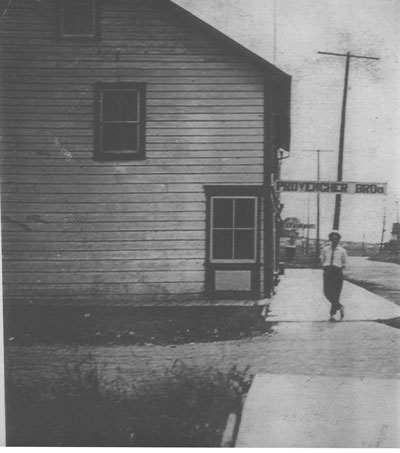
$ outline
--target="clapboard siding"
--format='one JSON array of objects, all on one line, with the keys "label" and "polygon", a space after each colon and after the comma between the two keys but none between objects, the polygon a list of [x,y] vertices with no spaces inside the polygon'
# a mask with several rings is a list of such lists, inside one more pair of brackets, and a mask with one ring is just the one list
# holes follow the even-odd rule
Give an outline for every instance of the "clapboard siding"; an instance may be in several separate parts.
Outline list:
[{"label": "clapboard siding", "polygon": [[[20,0],[10,4],[0,28],[2,66],[0,96],[2,197],[3,273],[5,301],[22,303],[30,301],[81,303],[148,303],[160,301],[200,300],[204,295],[205,228],[205,184],[262,184],[264,172],[264,97],[265,71],[258,64],[190,22],[183,21],[165,2],[154,0],[116,0],[100,3],[100,36],[98,40],[60,39],[57,35],[57,0]],[[93,121],[94,82],[144,82],[146,86],[146,160],[133,162],[97,162],[93,160]]]},{"label": "clapboard siding", "polygon": [[204,261],[200,259],[185,259],[181,260],[173,259],[160,259],[155,258],[148,260],[111,260],[107,259],[99,260],[86,260],[70,261],[66,262],[62,261],[57,261],[45,262],[33,259],[30,263],[13,261],[8,266],[7,272],[15,276],[21,273],[28,273],[32,271],[32,267],[40,266],[40,271],[49,274],[62,274],[75,273],[77,266],[83,272],[98,273],[99,269],[103,272],[109,273],[116,272],[120,273],[148,271],[149,272],[168,271],[172,268],[177,271],[193,272],[201,268]]},{"label": "clapboard siding", "polygon": [[[130,272],[122,272],[118,270],[114,272],[109,271],[107,272],[100,271],[96,272],[80,272],[75,271],[71,273],[59,272],[50,273],[41,270],[37,272],[7,272],[8,282],[16,284],[29,284],[33,285],[39,282],[46,284],[83,284],[87,282],[120,283],[129,283],[133,281],[138,281],[142,283],[156,284],[159,283],[172,283],[177,282],[176,273],[180,274],[179,282],[200,282],[204,279],[203,270],[189,271],[183,269],[178,271],[162,271]],[[73,282],[70,281],[73,276]]]},{"label": "clapboard siding", "polygon": [[[61,214],[52,212],[47,214],[26,216],[24,213],[14,214],[12,218],[6,215],[2,217],[3,225],[5,229],[7,222],[25,222],[27,225],[39,223],[48,224],[59,224],[60,222],[64,224],[73,223],[98,223],[105,220],[103,214],[94,212],[68,213]],[[170,216],[168,212],[155,211],[151,212],[128,212],[124,212],[108,213],[106,219],[109,222],[165,222],[169,221]],[[174,221],[179,222],[185,221],[185,223],[192,221],[203,221],[203,213],[196,211],[176,211],[174,214]]]},{"label": "clapboard siding", "polygon": [[[206,156],[214,157],[216,153],[223,158],[230,155],[235,158],[246,156],[253,157],[258,157],[262,147],[262,143],[248,142],[250,143],[236,143],[229,143],[230,150],[226,143],[213,143],[210,151],[210,143],[160,144],[151,144],[152,149],[147,151],[147,157],[177,158],[199,157]],[[22,159],[33,157],[61,158],[65,159],[66,156],[54,151],[54,143],[40,141],[40,150],[32,149],[32,143],[23,141],[12,141],[4,139],[0,144],[0,149],[2,152],[2,157],[10,156]],[[68,143],[68,144],[58,142],[59,147],[57,151],[61,148],[69,152],[73,151],[73,153],[67,154],[67,158],[80,160],[80,165],[83,159],[87,161],[87,152],[94,150],[92,145],[79,145]],[[18,152],[12,145],[18,143]]]},{"label": "clapboard siding", "polygon": [[[248,174],[239,172],[236,174],[232,171],[227,174],[220,174],[216,173],[212,174],[190,174],[186,172],[178,175],[174,173],[172,174],[136,174],[134,175],[135,183],[151,184],[152,183],[180,183],[184,182],[196,184],[214,184],[217,178],[219,183],[229,184],[250,182]],[[3,183],[34,183],[39,184],[45,178],[47,182],[56,184],[61,182],[68,181],[74,176],[72,170],[70,174],[62,175],[49,174],[45,169],[41,169],[37,174],[7,174],[3,179]],[[102,184],[128,184],[133,177],[132,173],[128,174],[119,174],[113,174],[101,175],[101,179]],[[100,176],[88,173],[73,177],[78,184],[84,182],[99,183]],[[253,177],[254,183],[259,183],[259,178]]]},{"label": "clapboard siding", "polygon": [[[108,251],[106,255],[103,251],[96,250],[95,252],[88,251],[80,256],[79,261],[82,262],[88,261],[96,263],[101,262],[107,259],[107,264],[111,264],[115,261],[122,262],[135,260],[139,262],[147,260],[151,260],[152,263],[154,259],[161,261],[170,260],[172,256],[176,259],[183,259],[187,260],[192,259],[204,260],[202,248],[198,249],[184,250],[180,250],[174,253],[170,250],[148,250],[124,251],[114,252]],[[55,252],[34,252],[29,255],[32,261],[44,261],[49,262],[58,261],[65,265],[76,261],[76,256],[73,252],[65,251],[61,253]],[[11,253],[4,252],[5,256],[13,259],[15,263],[26,261],[27,253],[19,251]]]},{"label": "clapboard siding", "polygon": [[[19,158],[8,158],[8,156],[3,156],[3,165],[8,171],[8,167],[14,167],[23,164],[24,168],[35,167],[39,165],[49,169],[48,171],[52,171],[64,167],[64,161],[69,161],[62,156],[54,159],[50,158],[45,159],[40,156],[33,159],[28,157],[23,159]],[[227,163],[228,158],[216,157],[215,154],[208,157],[192,157],[191,162],[192,166],[199,166],[210,165],[214,166],[223,165]],[[262,165],[262,159],[259,157],[252,158],[247,156],[243,157],[243,151],[241,157],[236,157],[230,158],[228,162],[232,165],[246,165],[250,166],[257,165]],[[160,158],[156,158],[157,167],[170,165],[170,159],[179,157],[182,158],[182,155],[176,155],[166,159],[164,157],[162,153]],[[85,158],[80,163],[81,168],[87,167],[91,167],[90,163]],[[174,162],[174,167],[185,166],[185,162],[179,162],[179,164]],[[155,168],[153,167],[142,165],[146,168]],[[137,165],[138,168],[141,165]]]},{"label": "clapboard siding", "polygon": [[[207,166],[197,165],[177,166],[171,165],[158,166],[128,167],[123,170],[116,170],[117,174],[132,175],[136,175],[140,167],[141,176],[148,175],[156,175],[160,174],[165,175],[194,174],[215,173],[219,174],[230,173],[261,173],[257,167],[250,165],[236,166],[216,165],[211,164]],[[92,175],[109,175],[109,169],[104,167],[89,169],[85,167],[73,168],[70,166],[46,166],[41,168],[41,174],[51,173],[52,175],[69,176],[76,177],[77,181],[79,176]],[[29,167],[22,167],[17,170],[18,175],[24,174],[29,175],[36,175],[35,166]]]},{"label": "clapboard siding", "polygon": [[[179,232],[182,226],[180,222],[166,221],[162,222],[118,222],[118,226],[113,222],[96,222],[85,224],[74,222],[61,224],[57,223],[45,223],[41,222],[40,227],[40,231],[47,232],[61,232],[65,233],[72,232],[81,232],[83,228],[88,232],[95,231],[100,229],[105,232],[126,231],[155,231],[159,230],[164,231],[171,230]],[[202,226],[200,222],[185,222],[185,229],[188,231],[198,230]],[[3,229],[4,232],[14,231],[17,224],[15,222],[5,222]],[[32,232],[39,228],[30,226],[23,222],[27,226],[23,227],[21,223],[21,228],[26,230],[29,228]]]},{"label": "clapboard siding", "polygon": [[[119,306],[124,305],[151,305],[168,304],[175,305],[181,302],[185,303],[189,300],[193,302],[205,303],[201,284],[188,283],[163,283],[157,285],[157,294],[150,294],[145,292],[149,285],[129,285],[124,284],[108,285],[87,285],[81,284],[78,292],[75,285],[58,285],[53,284],[45,286],[36,286],[34,294],[29,294],[30,286],[21,287],[18,295],[14,290],[10,291],[5,285],[3,293],[5,300],[17,304],[21,304],[32,303],[45,305],[54,303],[74,305],[80,304],[86,306],[91,304]],[[24,294],[20,294],[23,290]]]},{"label": "clapboard siding", "polygon": [[93,241],[88,242],[80,240],[76,241],[62,241],[58,240],[54,242],[49,241],[41,242],[37,241],[24,244],[18,241],[13,241],[9,240],[5,242],[3,248],[7,255],[11,257],[13,251],[22,253],[26,251],[27,255],[31,252],[41,252],[45,249],[49,254],[54,252],[61,253],[65,251],[77,251],[80,255],[75,255],[75,259],[86,256],[86,253],[91,251],[108,252],[118,252],[150,250],[172,250],[171,256],[175,256],[173,250],[190,250],[195,249],[204,251],[204,240],[194,240],[186,241],[179,238],[171,241],[122,241],[114,240],[97,242]]},{"label": "clapboard siding", "polygon": [[175,212],[194,212],[205,209],[205,203],[197,203],[193,202],[181,203],[177,203],[173,202],[169,203],[124,203],[126,204],[118,203],[109,204],[105,203],[91,203],[86,201],[81,203],[66,203],[54,205],[37,202],[35,203],[23,203],[5,204],[4,208],[10,207],[9,211],[3,211],[11,213],[23,212],[31,214],[40,215],[43,213],[82,213],[86,212],[93,213],[104,213],[105,217],[110,213],[129,212],[151,212],[155,210],[165,212],[170,212],[172,220]]}]

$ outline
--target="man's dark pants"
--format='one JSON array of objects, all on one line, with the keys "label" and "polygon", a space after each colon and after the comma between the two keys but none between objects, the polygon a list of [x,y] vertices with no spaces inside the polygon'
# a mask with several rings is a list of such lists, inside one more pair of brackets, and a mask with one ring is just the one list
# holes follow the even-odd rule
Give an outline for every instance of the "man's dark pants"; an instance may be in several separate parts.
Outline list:
[{"label": "man's dark pants", "polygon": [[328,266],[324,268],[323,276],[324,292],[325,296],[331,304],[330,314],[333,315],[341,308],[340,299],[340,295],[342,290],[343,282],[343,274],[342,269],[335,266]]}]

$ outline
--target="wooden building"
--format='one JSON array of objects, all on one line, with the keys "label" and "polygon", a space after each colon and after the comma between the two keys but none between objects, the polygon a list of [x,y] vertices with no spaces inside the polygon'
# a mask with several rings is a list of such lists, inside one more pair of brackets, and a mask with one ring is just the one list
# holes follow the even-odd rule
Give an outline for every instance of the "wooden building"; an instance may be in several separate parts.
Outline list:
[{"label": "wooden building", "polygon": [[290,76],[168,0],[19,0],[5,3],[0,23],[1,67],[1,158],[3,283],[5,303],[115,304],[176,303],[227,300],[256,300],[271,297],[276,267],[276,223],[279,201],[270,186],[279,168],[277,149],[289,147]]}]

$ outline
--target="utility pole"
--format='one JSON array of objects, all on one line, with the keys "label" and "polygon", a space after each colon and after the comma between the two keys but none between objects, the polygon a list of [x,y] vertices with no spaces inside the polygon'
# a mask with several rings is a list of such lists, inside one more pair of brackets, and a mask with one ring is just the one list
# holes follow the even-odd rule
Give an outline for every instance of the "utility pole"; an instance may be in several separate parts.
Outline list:
[{"label": "utility pole", "polygon": [[[320,194],[321,193],[317,192],[317,211],[316,232],[316,249],[315,253],[316,257],[316,260],[319,260],[320,254]],[[323,152],[333,152],[333,150],[322,150],[318,149],[316,150],[304,150],[304,152],[316,152],[317,154],[317,180],[319,183],[320,179],[320,153]]]},{"label": "utility pole", "polygon": [[273,29],[273,59],[274,65],[277,65],[276,58],[277,37],[277,3],[276,5],[277,0],[274,0],[273,5],[273,22],[274,20]]},{"label": "utility pole", "polygon": [[365,220],[363,223],[362,243],[361,257],[362,256],[366,255],[365,254]]},{"label": "utility pole", "polygon": [[307,223],[307,219],[305,218],[304,217],[306,210],[306,203],[304,199],[303,201],[303,206],[302,213],[303,211],[302,222],[303,222],[302,229],[302,252],[303,258],[305,255],[305,226]]},{"label": "utility pole", "polygon": [[[317,196],[317,215],[316,236],[316,259],[317,263],[320,258],[320,194],[318,191]],[[319,183],[320,179],[320,151],[318,148],[317,153],[317,180]]]},{"label": "utility pole", "polygon": [[380,246],[380,252],[381,254],[383,249],[384,235],[385,231],[386,213],[386,207],[385,205],[384,210],[383,219],[382,230]]},{"label": "utility pole", "polygon": [[306,245],[306,255],[308,258],[309,254],[309,233],[310,227],[309,229],[310,219],[310,200],[308,197],[307,202],[307,226]]},{"label": "utility pole", "polygon": [[[337,180],[342,182],[343,172],[343,161],[344,147],[345,125],[346,109],[347,101],[348,83],[350,63],[350,58],[355,58],[373,60],[378,60],[380,59],[375,57],[352,55],[349,51],[345,54],[336,53],[330,52],[323,52],[319,51],[318,53],[321,54],[335,56],[346,57],[346,61],[343,96],[341,118],[340,133],[339,146],[338,169],[338,176]],[[341,195],[337,193],[335,201],[335,206],[333,226],[333,230],[338,230],[340,221]]]},{"label": "utility pole", "polygon": [[398,203],[400,202],[396,201],[397,220],[397,224],[396,228],[397,234],[397,241],[399,241],[400,239],[400,231],[399,214],[399,208]]}]

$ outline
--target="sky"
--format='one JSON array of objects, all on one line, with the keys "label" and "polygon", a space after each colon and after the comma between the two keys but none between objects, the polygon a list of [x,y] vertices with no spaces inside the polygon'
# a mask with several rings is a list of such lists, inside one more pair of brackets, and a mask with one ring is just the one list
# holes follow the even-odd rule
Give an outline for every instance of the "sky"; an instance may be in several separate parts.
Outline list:
[{"label": "sky", "polygon": [[[345,67],[345,58],[318,54],[319,51],[378,57],[379,61],[351,58],[350,65],[344,150],[343,181],[388,183],[388,195],[342,195],[340,229],[344,240],[364,240],[368,242],[381,242],[384,213],[386,209],[386,232],[383,240],[389,240],[392,223],[397,221],[400,193],[400,0],[174,0],[179,4],[292,76],[291,128],[292,132],[290,157],[282,162],[281,179],[317,180],[317,154],[311,150],[321,149],[321,180],[337,180],[339,138]],[[283,210],[282,217],[296,217],[306,223],[308,208],[310,223],[316,222],[316,195],[282,193]],[[333,227],[334,195],[320,196],[321,204],[321,238],[325,238]]]}]

